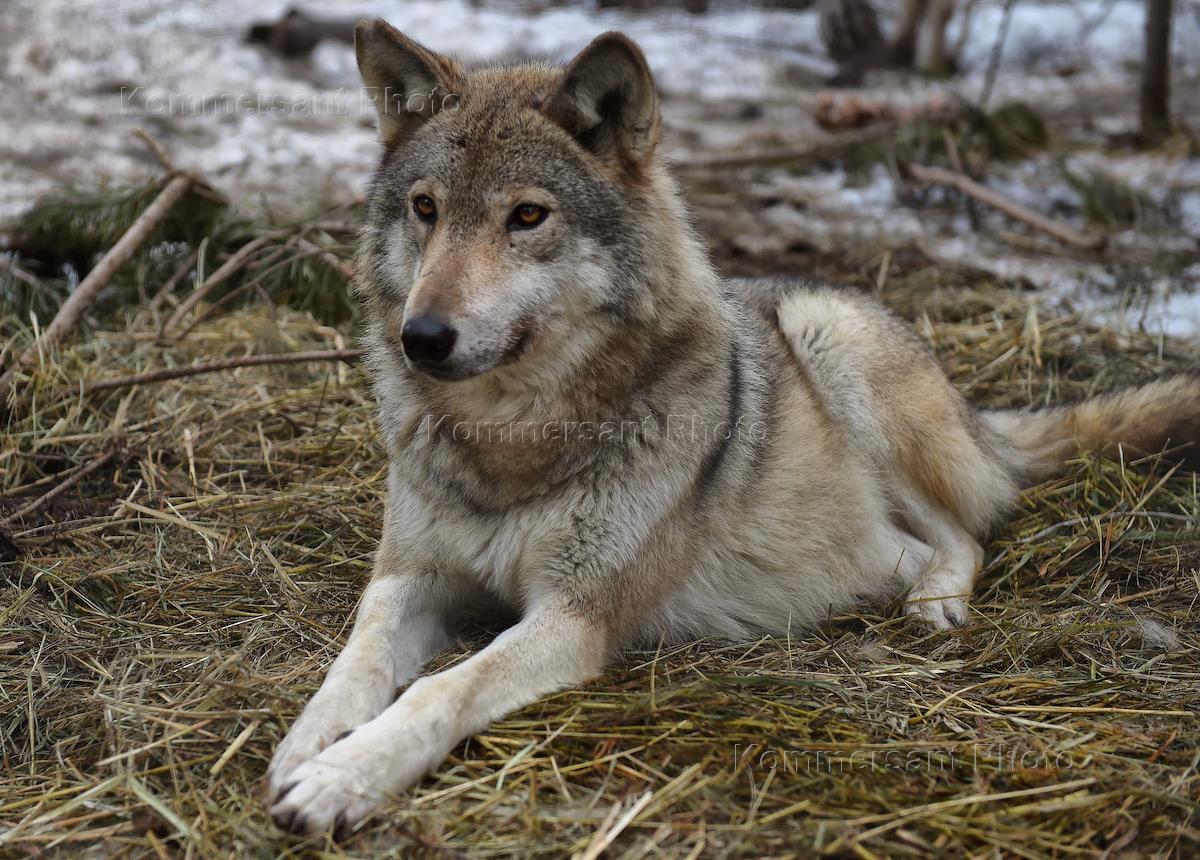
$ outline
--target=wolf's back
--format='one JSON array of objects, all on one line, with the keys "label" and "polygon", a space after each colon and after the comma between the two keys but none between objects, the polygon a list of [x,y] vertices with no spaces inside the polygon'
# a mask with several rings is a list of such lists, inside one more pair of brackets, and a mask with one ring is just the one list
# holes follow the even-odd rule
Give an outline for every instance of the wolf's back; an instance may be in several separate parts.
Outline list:
[{"label": "wolf's back", "polygon": [[1073,404],[1045,409],[997,410],[983,412],[984,420],[1009,444],[1014,470],[1030,483],[1056,475],[1079,450],[1095,450],[1115,454],[1119,448],[1129,457],[1165,452],[1168,460],[1183,461],[1191,470],[1200,471],[1200,375],[1188,374],[1166,378],[1143,386],[1115,391]]}]

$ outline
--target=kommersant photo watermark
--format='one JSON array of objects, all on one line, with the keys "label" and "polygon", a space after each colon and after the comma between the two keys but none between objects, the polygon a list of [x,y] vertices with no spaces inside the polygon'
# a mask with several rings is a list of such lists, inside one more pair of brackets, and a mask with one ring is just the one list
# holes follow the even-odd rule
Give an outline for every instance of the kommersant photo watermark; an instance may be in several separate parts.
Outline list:
[{"label": "kommersant photo watermark", "polygon": [[737,439],[758,443],[766,440],[767,428],[765,422],[740,418],[716,421],[697,415],[668,414],[664,415],[648,415],[640,419],[596,420],[496,421],[463,421],[448,415],[426,415],[420,423],[419,430],[430,442],[439,439],[460,442],[494,443],[576,443],[620,444],[642,440],[664,441],[682,445],[708,446]]},{"label": "kommersant photo watermark", "polygon": [[288,116],[341,117],[375,114],[380,100],[389,105],[391,113],[398,114],[404,112],[426,114],[458,109],[461,96],[435,88],[419,94],[383,88],[361,87],[302,94],[270,92],[160,92],[141,86],[127,86],[120,89],[120,114],[126,116],[223,117],[261,115]]},{"label": "kommersant photo watermark", "polygon": [[1074,767],[1070,753],[1047,749],[1033,749],[1000,743],[983,742],[952,746],[929,746],[913,747],[887,746],[851,748],[788,748],[758,744],[734,744],[732,749],[733,769],[755,772],[781,771],[785,773],[846,773],[858,771],[920,773],[956,772],[961,773],[1010,773],[1029,770],[1066,770]]}]

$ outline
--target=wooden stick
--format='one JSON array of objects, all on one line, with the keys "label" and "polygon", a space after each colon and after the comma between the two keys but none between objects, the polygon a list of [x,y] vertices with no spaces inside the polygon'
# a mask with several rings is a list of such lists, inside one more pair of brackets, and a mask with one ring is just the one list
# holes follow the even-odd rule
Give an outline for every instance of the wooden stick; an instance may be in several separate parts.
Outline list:
[{"label": "wooden stick", "polygon": [[[268,275],[297,261],[313,255],[307,251],[300,251],[289,257],[280,259],[292,245],[292,239],[288,244],[279,247],[259,261],[260,271],[251,279],[235,288],[216,300],[195,317],[191,322],[169,340],[176,342],[185,338],[198,326],[208,319],[217,311],[251,290],[260,289],[262,297],[269,302],[269,295],[260,286]],[[159,339],[166,339],[162,334]]]},{"label": "wooden stick", "polygon": [[152,136],[143,128],[140,127],[134,130],[135,136],[142,140],[151,151],[159,162],[165,172],[169,175],[173,175],[181,172],[167,153],[164,147]]},{"label": "wooden stick", "polygon": [[320,256],[325,262],[349,281],[354,281],[354,272],[352,267],[340,259],[330,251],[305,238],[300,238],[298,245],[305,250],[313,252]]},{"label": "wooden stick", "polygon": [[[168,176],[174,176],[187,172],[180,169],[174,162],[161,144],[143,128],[134,129],[134,134],[148,147]],[[193,191],[222,206],[228,205],[229,201],[225,196],[210,185],[201,176],[191,172],[194,182]]]},{"label": "wooden stick", "polygon": [[217,286],[222,283],[238,270],[241,266],[254,252],[279,235],[276,231],[253,238],[236,251],[220,266],[180,302],[171,315],[165,320],[160,328],[159,337],[163,338],[187,313]]},{"label": "wooden stick", "polygon": [[96,457],[76,472],[44,494],[7,517],[0,521],[0,527],[9,527],[18,521],[39,510],[55,498],[65,492],[108,463],[116,456],[116,448],[111,448]]},{"label": "wooden stick", "polygon": [[1070,226],[1054,220],[1004,197],[967,176],[937,167],[911,164],[909,170],[912,176],[922,182],[949,186],[1043,232],[1061,242],[1088,250],[1099,250],[1106,244],[1106,237],[1085,234]]},{"label": "wooden stick", "polygon": [[77,324],[115,274],[132,256],[166,218],[171,210],[186,194],[196,181],[190,174],[180,174],[173,177],[155,199],[80,283],[63,304],[40,338],[23,352],[12,367],[0,376],[0,404],[6,400],[19,368],[37,365],[43,352],[60,342]]},{"label": "wooden stick", "polygon": [[151,300],[149,306],[151,310],[157,310],[173,293],[175,289],[196,266],[199,256],[199,250],[193,250],[181,265],[160,288]]},{"label": "wooden stick", "polygon": [[79,388],[62,391],[59,397],[85,396],[93,392],[153,383],[236,368],[267,365],[278,365],[318,361],[339,361],[353,363],[363,356],[364,349],[336,349],[260,355],[206,362],[175,368],[165,368],[127,376],[81,384]]}]

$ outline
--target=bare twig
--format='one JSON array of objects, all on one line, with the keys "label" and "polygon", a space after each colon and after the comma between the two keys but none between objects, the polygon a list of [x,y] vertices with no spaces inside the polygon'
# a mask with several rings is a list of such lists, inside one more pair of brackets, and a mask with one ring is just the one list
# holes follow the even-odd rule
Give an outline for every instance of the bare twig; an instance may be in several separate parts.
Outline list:
[{"label": "bare twig", "polygon": [[227,205],[229,201],[226,197],[210,185],[204,178],[193,172],[185,171],[179,168],[174,162],[161,144],[143,128],[136,128],[133,133],[145,143],[168,176],[190,175],[195,183],[193,190],[197,193],[221,205]]},{"label": "bare twig", "polygon": [[149,303],[149,307],[153,310],[158,309],[174,291],[178,285],[196,266],[199,256],[199,249],[191,253],[181,266],[175,271],[156,293]]},{"label": "bare twig", "polygon": [[253,238],[236,251],[201,284],[183,299],[168,318],[160,326],[159,337],[164,337],[168,331],[181,321],[194,307],[218,286],[234,274],[247,260],[253,253],[270,241],[279,236],[277,231]]},{"label": "bare twig", "polygon": [[107,450],[94,458],[84,466],[47,492],[0,521],[0,527],[9,527],[33,513],[39,510],[55,498],[81,482],[88,476],[112,461],[118,452],[115,447]]},{"label": "bare twig", "polygon": [[181,172],[171,159],[162,145],[143,128],[138,128],[134,130],[134,134],[143,141],[155,156],[166,173],[170,175],[177,174]]},{"label": "bare twig", "polygon": [[260,286],[269,275],[302,259],[324,253],[319,248],[309,251],[300,251],[283,259],[278,259],[294,244],[291,240],[287,245],[278,248],[261,262],[259,266],[265,266],[249,281],[240,285],[215,301],[196,317],[173,338],[174,341],[182,340],[217,311],[239,297],[253,290],[257,290],[269,303],[269,294]]},{"label": "bare twig", "polygon": [[332,234],[351,234],[356,233],[359,229],[358,222],[347,220],[340,221],[336,220],[321,220],[313,223],[310,227],[311,230],[324,232]]},{"label": "bare twig", "polygon": [[85,396],[93,392],[153,383],[197,375],[250,366],[275,365],[320,361],[339,361],[353,363],[361,357],[364,349],[336,349],[259,355],[205,362],[176,368],[165,368],[127,376],[81,384],[79,388],[61,392],[60,397]]},{"label": "bare twig", "polygon": [[311,251],[319,256],[330,266],[341,274],[349,281],[353,280],[354,274],[352,267],[330,251],[305,238],[300,238],[299,246],[307,251]]},{"label": "bare twig", "polygon": [[77,324],[112,278],[167,217],[171,210],[186,194],[195,182],[195,177],[181,173],[172,178],[155,199],[69,296],[40,337],[23,352],[12,367],[0,376],[0,403],[7,398],[19,368],[38,364],[45,350],[60,342]]},{"label": "bare twig", "polygon": [[922,182],[949,186],[1043,232],[1064,243],[1088,250],[1097,250],[1103,247],[1106,241],[1105,237],[1086,234],[1004,197],[967,176],[937,167],[911,164],[909,169],[913,177]]}]

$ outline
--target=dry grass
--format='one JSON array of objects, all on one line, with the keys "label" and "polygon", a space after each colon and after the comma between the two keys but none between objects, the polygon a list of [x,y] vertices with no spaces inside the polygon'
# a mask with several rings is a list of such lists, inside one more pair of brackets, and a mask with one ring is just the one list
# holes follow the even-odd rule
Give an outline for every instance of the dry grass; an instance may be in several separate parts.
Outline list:
[{"label": "dry grass", "polygon": [[[932,634],[888,607],[829,621],[821,630],[751,644],[703,643],[630,655],[589,687],[547,697],[457,747],[448,763],[366,825],[344,846],[283,836],[271,825],[260,802],[260,782],[270,755],[343,639],[379,533],[383,464],[360,371],[332,364],[250,368],[55,402],[53,394],[74,383],[205,357],[335,347],[335,332],[298,313],[250,306],[202,325],[168,350],[155,345],[156,320],[117,324],[51,358],[0,434],[0,519],[113,446],[118,455],[47,507],[10,528],[26,555],[0,567],[0,856],[568,856],[613,835],[612,857],[913,856],[1193,856],[1199,851],[1200,545],[1198,479],[1157,465],[1083,458],[1069,475],[1030,491],[1009,526],[995,536],[971,629]],[[916,266],[889,282],[887,298],[932,338],[963,391],[990,403],[1060,400],[1196,363],[1197,346],[1084,330],[1072,316],[1035,317],[1024,296],[981,280],[958,288],[959,275]],[[484,634],[472,631],[440,663],[462,659]]]}]

